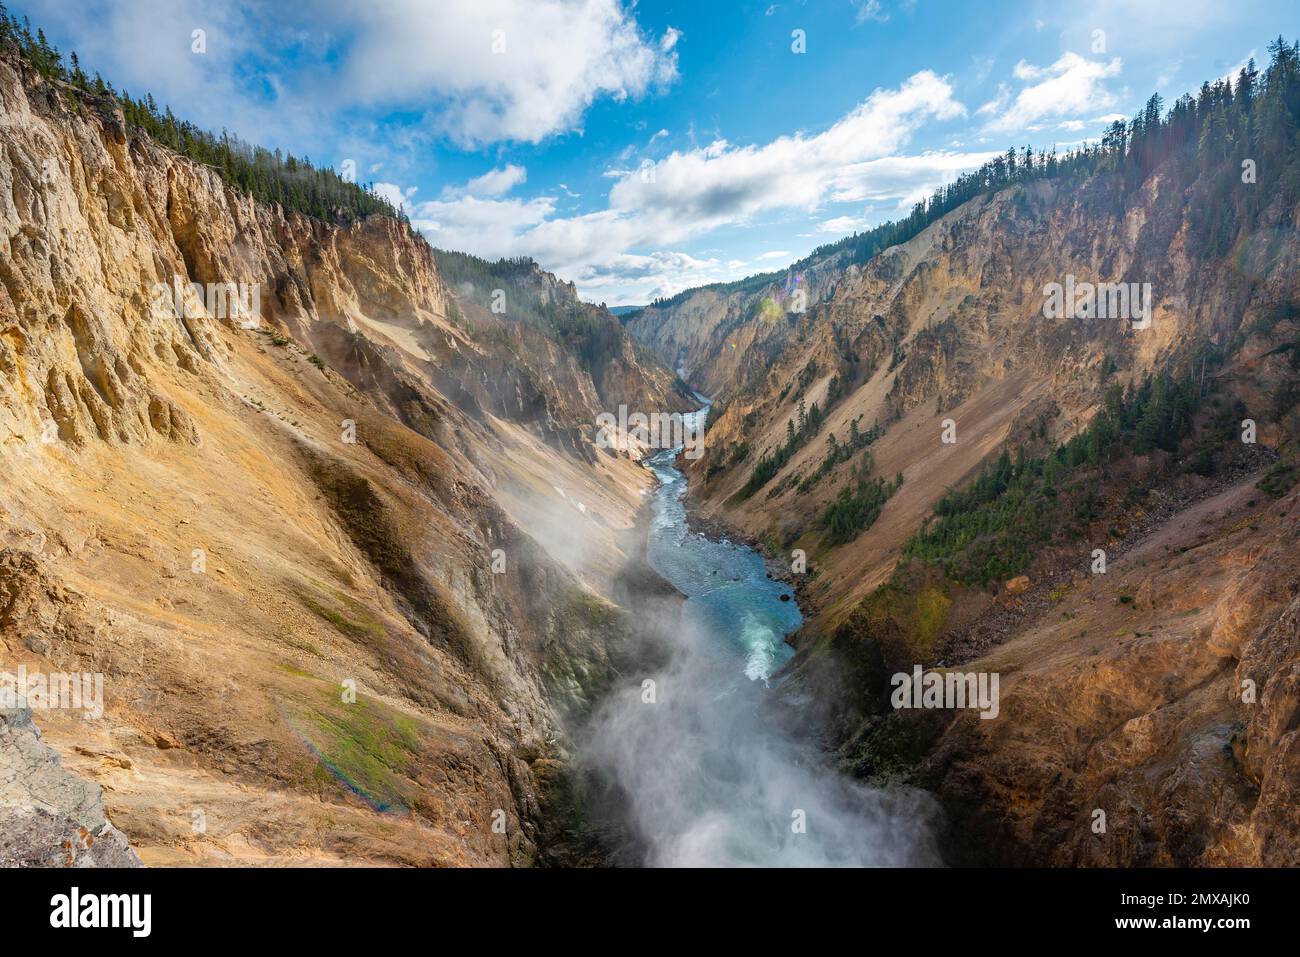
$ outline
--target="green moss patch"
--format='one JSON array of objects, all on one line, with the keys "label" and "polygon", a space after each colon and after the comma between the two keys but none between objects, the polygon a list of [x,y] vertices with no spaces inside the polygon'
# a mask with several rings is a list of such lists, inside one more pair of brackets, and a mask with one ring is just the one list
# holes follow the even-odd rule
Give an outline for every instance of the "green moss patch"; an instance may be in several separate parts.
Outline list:
[{"label": "green moss patch", "polygon": [[406,812],[417,802],[419,789],[413,779],[425,750],[426,731],[421,722],[381,703],[361,697],[351,704],[342,701],[341,689],[327,686],[317,689],[310,697],[285,703],[283,709],[287,722],[319,761],[313,772],[315,779],[323,783],[338,783],[356,794],[380,812]]},{"label": "green moss patch", "polygon": [[349,638],[371,641],[382,639],[386,634],[386,630],[380,621],[374,617],[364,605],[344,593],[335,591],[333,595],[336,605],[342,607],[332,607],[306,594],[300,594],[299,599],[303,605]]}]

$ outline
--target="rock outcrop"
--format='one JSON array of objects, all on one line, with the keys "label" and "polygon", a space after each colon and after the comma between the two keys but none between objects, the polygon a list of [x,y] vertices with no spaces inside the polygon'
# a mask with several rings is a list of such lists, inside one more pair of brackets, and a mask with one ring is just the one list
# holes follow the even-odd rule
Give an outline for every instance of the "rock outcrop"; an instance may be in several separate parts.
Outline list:
[{"label": "rock outcrop", "polygon": [[58,752],[43,744],[28,707],[0,708],[0,867],[137,867],[141,862],[124,835],[106,819],[100,787],[62,768]]}]

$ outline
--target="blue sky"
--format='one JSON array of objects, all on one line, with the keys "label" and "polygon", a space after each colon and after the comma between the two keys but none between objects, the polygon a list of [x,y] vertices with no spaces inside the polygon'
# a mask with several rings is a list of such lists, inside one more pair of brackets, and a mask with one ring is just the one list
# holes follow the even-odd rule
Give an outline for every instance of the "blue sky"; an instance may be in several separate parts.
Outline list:
[{"label": "blue sky", "polygon": [[1115,116],[1129,117],[1156,90],[1168,100],[1238,68],[1251,54],[1263,63],[1270,38],[1297,33],[1292,4],[1271,0],[1042,2],[905,0],[809,0],[802,2],[555,0],[321,0],[230,3],[217,0],[11,0],[10,9],[44,26],[51,41],[132,94],[152,93],[183,117],[340,168],[351,159],[359,178],[403,205],[433,244],[493,257],[527,255],[578,286],[583,297],[612,304],[639,303],[692,286],[778,268],[821,244],[902,214],[920,196],[1010,145],[1066,148],[1096,136]]}]

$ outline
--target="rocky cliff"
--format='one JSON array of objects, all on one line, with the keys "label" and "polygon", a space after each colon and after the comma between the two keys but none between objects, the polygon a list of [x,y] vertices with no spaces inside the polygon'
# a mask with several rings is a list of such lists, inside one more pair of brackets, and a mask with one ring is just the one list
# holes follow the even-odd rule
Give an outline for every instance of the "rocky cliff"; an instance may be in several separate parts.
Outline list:
[{"label": "rocky cliff", "polygon": [[[1117,209],[1101,183],[1090,191],[1046,181],[969,202],[903,245],[891,248],[865,266],[846,269],[826,301],[814,300],[805,314],[783,314],[778,324],[753,319],[737,336],[776,353],[757,382],[732,381],[719,389],[724,412],[711,426],[707,455],[696,464],[702,509],[781,549],[822,547],[817,518],[849,480],[847,463],[810,490],[799,486],[825,459],[829,434],[844,442],[855,420],[862,433],[877,424],[884,434],[870,446],[880,475],[903,473],[904,483],[871,530],[847,548],[825,549],[811,593],[834,622],[881,580],[901,545],[946,487],[959,485],[987,456],[1032,424],[1043,442],[1066,440],[1090,420],[1102,401],[1102,364],[1114,369],[1108,381],[1127,383],[1192,360],[1207,345],[1235,346],[1234,363],[1219,376],[1239,392],[1270,447],[1282,444],[1293,428],[1272,402],[1293,375],[1286,348],[1295,327],[1274,321],[1297,298],[1295,208],[1271,210],[1271,221],[1229,261],[1207,260],[1190,251],[1187,221],[1168,215],[1178,197],[1161,194],[1162,178],[1155,176],[1131,206]],[[1151,327],[1139,330],[1120,320],[1043,318],[1043,287],[1071,275],[1102,280],[1141,277],[1157,291]],[[740,493],[761,456],[782,444],[800,403],[818,405],[826,417],[815,439],[801,446],[758,492],[742,499]],[[942,443],[942,421],[953,420],[958,441]]]},{"label": "rocky cliff", "polygon": [[611,584],[635,548],[629,536],[647,477],[633,461],[594,448],[594,415],[613,402],[680,408],[671,377],[630,344],[613,318],[561,289],[567,312],[596,331],[581,362],[554,328],[482,310],[443,280],[432,250],[404,224],[380,216],[336,225],[251,200],[208,168],[166,150],[126,123],[117,103],[42,77],[17,56],[0,53],[0,549],[0,666],[48,675],[102,676],[103,716],[89,721],[68,708],[34,708],[36,722],[69,769],[104,788],[104,807],[146,864],[238,862],[525,864],[545,856],[550,786],[563,764],[565,717],[582,712],[614,671],[625,632]]},{"label": "rocky cliff", "polygon": [[[863,774],[910,774],[937,790],[953,814],[953,853],[964,861],[1073,864],[1294,864],[1300,825],[1293,807],[1296,704],[1293,697],[1295,569],[1294,492],[1300,302],[1300,215],[1285,156],[1278,156],[1270,185],[1250,182],[1204,138],[1200,149],[1121,171],[1110,158],[1077,175],[1036,178],[977,196],[868,262],[824,272],[802,311],[789,307],[792,277],[689,293],[632,317],[629,329],[721,398],[702,459],[691,465],[700,513],[764,545],[787,565],[812,616],[799,637],[789,686],[817,704],[847,767]],[[982,552],[986,569],[1022,562],[1026,574],[1013,581],[953,584],[953,565],[929,564],[914,539],[949,493],[993,467],[989,496],[1028,469],[1093,440],[1106,403],[1180,376],[1192,383],[1182,439],[1155,450],[1113,452],[1100,468],[1082,469],[1059,495],[1073,507],[1041,540],[1003,543],[1013,553]],[[888,677],[917,665],[1003,674],[1002,717],[890,714]],[[1150,318],[1053,314],[1046,302],[1052,283],[1151,284]],[[944,547],[979,550],[991,527],[969,529]],[[1088,567],[1096,547],[1124,557],[1101,576]],[[1222,210],[1245,204],[1252,216],[1228,229]],[[1105,835],[1090,829],[1097,809],[1109,815]]]}]

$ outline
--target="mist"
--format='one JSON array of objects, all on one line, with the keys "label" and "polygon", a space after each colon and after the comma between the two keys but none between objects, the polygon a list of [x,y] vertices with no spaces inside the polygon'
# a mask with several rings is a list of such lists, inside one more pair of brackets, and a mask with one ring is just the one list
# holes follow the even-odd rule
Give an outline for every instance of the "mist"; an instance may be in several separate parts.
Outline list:
[{"label": "mist", "polygon": [[[920,791],[876,789],[848,779],[829,767],[813,742],[796,742],[785,735],[762,697],[776,693],[759,681],[736,677],[733,664],[701,650],[710,640],[689,628],[679,631],[669,667],[648,676],[655,684],[655,703],[644,702],[641,682],[620,690],[605,702],[591,722],[585,758],[617,785],[627,825],[635,838],[641,863],[654,866],[891,866],[939,864],[930,827],[937,816],[933,802]],[[802,810],[807,833],[796,833],[796,813]]]},{"label": "mist", "polygon": [[628,679],[597,708],[578,740],[579,758],[611,796],[606,812],[625,836],[615,862],[656,866],[912,866],[941,864],[934,838],[939,809],[926,793],[910,788],[877,789],[839,774],[815,740],[794,736],[788,702],[769,678],[792,653],[782,639],[802,620],[786,586],[767,578],[762,558],[745,546],[712,541],[688,530],[681,498],[686,483],[667,454],[649,460],[659,479],[648,558],[655,570],[687,596],[685,602],[647,600],[634,610],[655,635],[658,665]]}]

